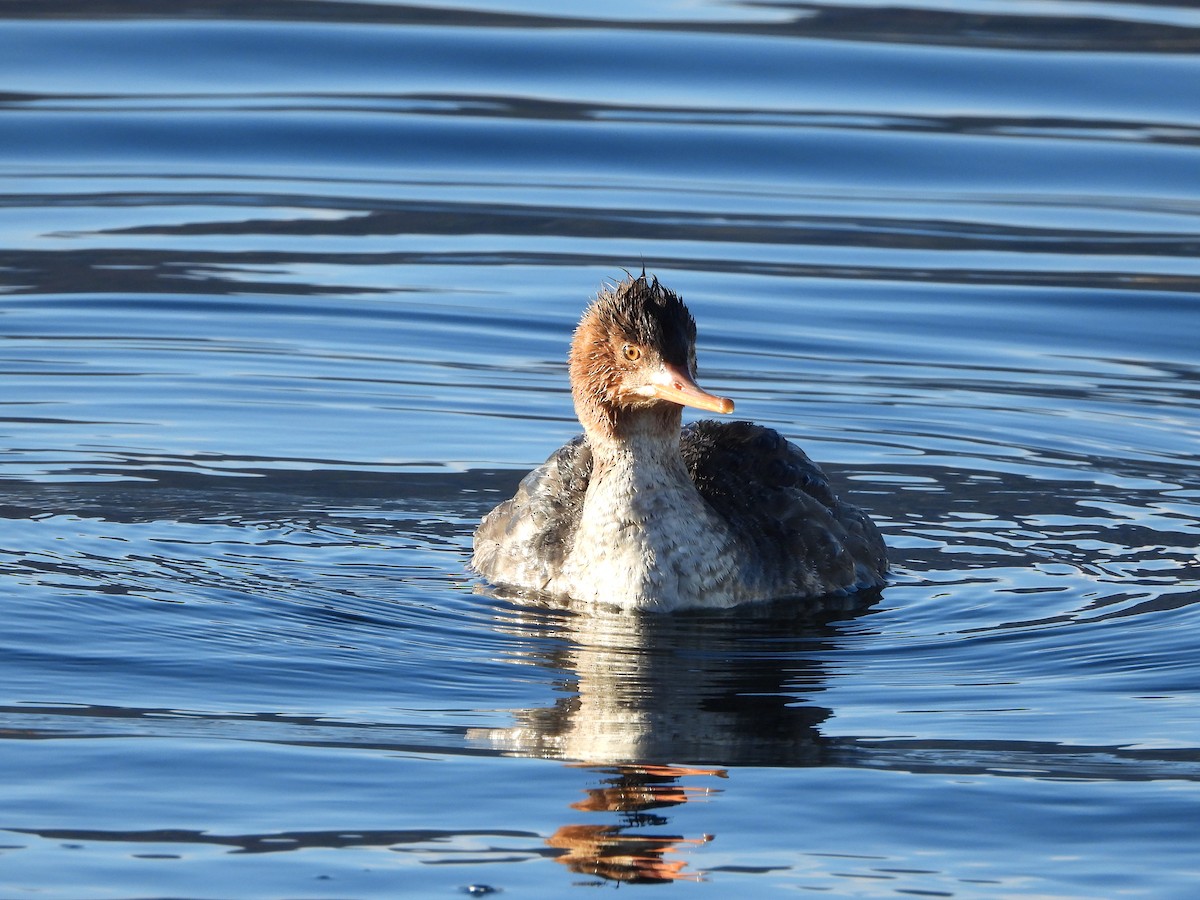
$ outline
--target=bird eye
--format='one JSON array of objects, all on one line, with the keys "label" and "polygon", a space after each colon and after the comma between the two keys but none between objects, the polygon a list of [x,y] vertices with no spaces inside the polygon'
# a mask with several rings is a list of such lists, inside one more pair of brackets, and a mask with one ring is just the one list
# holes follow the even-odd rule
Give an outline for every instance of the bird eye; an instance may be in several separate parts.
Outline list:
[{"label": "bird eye", "polygon": [[641,358],[642,352],[640,348],[631,344],[625,344],[622,349],[623,354],[626,359],[630,361],[636,361]]}]

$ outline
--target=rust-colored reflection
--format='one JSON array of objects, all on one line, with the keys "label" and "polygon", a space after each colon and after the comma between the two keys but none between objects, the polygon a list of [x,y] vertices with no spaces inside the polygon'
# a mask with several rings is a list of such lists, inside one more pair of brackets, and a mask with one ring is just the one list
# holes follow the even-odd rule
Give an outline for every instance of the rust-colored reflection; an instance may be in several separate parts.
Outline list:
[{"label": "rust-colored reflection", "polygon": [[713,839],[707,833],[694,838],[673,834],[654,833],[653,829],[663,828],[669,820],[653,811],[704,799],[718,790],[706,785],[697,786],[680,784],[680,779],[687,777],[726,777],[726,772],[720,769],[625,765],[601,770],[607,774],[600,787],[586,790],[587,798],[571,805],[572,809],[592,813],[620,813],[621,823],[567,825],[558,829],[547,841],[550,846],[566,851],[555,860],[575,872],[612,881],[646,884],[684,880],[701,881],[701,874],[685,871],[688,861],[672,857],[688,845],[701,845]]}]

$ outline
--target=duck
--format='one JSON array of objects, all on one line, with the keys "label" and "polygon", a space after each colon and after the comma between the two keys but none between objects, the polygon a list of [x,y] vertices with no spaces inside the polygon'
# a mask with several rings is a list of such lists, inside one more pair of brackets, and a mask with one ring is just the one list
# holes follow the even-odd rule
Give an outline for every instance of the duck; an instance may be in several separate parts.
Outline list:
[{"label": "duck", "polygon": [[681,298],[644,272],[603,288],[586,308],[571,341],[568,362],[573,407],[584,430],[522,479],[514,496],[500,503],[484,517],[473,535],[472,569],[495,587],[527,597],[640,611],[725,609],[757,601],[848,594],[884,586],[888,570],[886,548],[877,526],[862,509],[839,499],[822,469],[778,431],[746,421],[700,420],[683,427],[683,407],[724,415],[734,412],[734,401],[707,392],[697,384],[695,321]]}]

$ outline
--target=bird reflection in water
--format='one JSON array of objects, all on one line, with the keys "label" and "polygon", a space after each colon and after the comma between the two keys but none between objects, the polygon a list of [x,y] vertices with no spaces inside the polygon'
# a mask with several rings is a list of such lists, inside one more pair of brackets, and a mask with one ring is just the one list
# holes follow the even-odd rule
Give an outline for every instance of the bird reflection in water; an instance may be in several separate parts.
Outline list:
[{"label": "bird reflection in water", "polygon": [[[644,615],[519,604],[497,606],[495,628],[510,639],[506,657],[514,664],[538,669],[556,700],[545,706],[514,710],[511,726],[471,730],[473,742],[511,755],[560,760],[606,776],[601,787],[588,788],[586,801],[563,803],[576,811],[621,814],[619,823],[563,825],[547,841],[563,852],[558,860],[575,872],[625,882],[659,883],[698,878],[675,853],[711,841],[709,835],[662,834],[670,826],[665,810],[734,789],[732,782],[713,783],[736,766],[814,766],[836,761],[838,751],[819,731],[832,711],[818,702],[832,676],[820,662],[842,640],[849,621],[867,612],[880,598],[877,592],[805,602],[741,606],[734,611],[684,615]],[[668,763],[682,760],[705,768],[682,768]]]},{"label": "bird reflection in water", "polygon": [[718,791],[712,787],[680,784],[680,779],[687,777],[727,777],[722,769],[624,765],[602,769],[607,774],[602,787],[586,789],[587,799],[571,804],[571,808],[585,812],[620,813],[621,824],[575,824],[562,826],[547,841],[548,845],[566,851],[555,860],[577,873],[619,882],[645,884],[686,880],[703,881],[701,874],[685,871],[688,861],[670,857],[688,845],[701,845],[713,839],[707,834],[695,837],[641,831],[667,827],[669,819],[653,811],[705,799]]}]

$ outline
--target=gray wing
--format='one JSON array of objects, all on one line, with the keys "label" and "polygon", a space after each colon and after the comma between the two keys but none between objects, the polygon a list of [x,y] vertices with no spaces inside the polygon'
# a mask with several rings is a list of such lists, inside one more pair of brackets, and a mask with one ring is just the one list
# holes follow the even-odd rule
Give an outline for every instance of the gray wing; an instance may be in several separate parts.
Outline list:
[{"label": "gray wing", "polygon": [[485,516],[475,533],[472,566],[479,574],[496,584],[543,590],[555,571],[560,569],[571,547],[581,514],[584,497],[592,470],[592,453],[584,435],[579,435],[550,456],[545,463],[527,475],[512,498],[500,504]]},{"label": "gray wing", "polygon": [[680,448],[692,478],[702,496],[743,542],[752,558],[761,562],[755,575],[772,590],[808,595],[848,591],[881,585],[887,572],[886,549],[876,526],[862,510],[837,498],[824,472],[805,453],[774,430],[746,422],[699,421],[684,429]]}]

